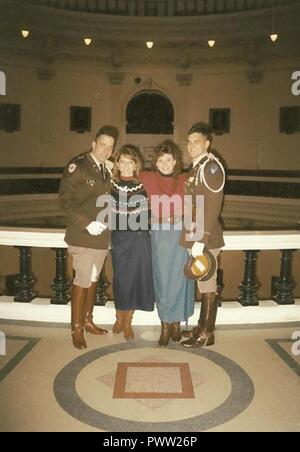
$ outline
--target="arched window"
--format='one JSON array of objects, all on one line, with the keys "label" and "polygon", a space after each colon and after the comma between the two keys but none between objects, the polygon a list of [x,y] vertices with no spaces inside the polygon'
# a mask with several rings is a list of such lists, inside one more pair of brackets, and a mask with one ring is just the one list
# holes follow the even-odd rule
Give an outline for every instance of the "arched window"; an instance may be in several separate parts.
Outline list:
[{"label": "arched window", "polygon": [[174,118],[174,110],[172,105],[168,98],[158,92],[150,91],[142,91],[133,97],[128,103],[126,111],[126,119],[127,123],[126,130],[126,134],[165,134],[172,135],[174,130],[173,124]]}]

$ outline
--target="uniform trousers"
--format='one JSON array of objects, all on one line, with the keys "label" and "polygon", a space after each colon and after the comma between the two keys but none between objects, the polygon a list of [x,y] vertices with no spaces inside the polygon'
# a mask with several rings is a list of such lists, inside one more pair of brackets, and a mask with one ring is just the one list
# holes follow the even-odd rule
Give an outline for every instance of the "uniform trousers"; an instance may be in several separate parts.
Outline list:
[{"label": "uniform trousers", "polygon": [[73,266],[75,273],[75,277],[72,283],[83,288],[89,288],[91,285],[91,283],[98,281],[99,276],[104,264],[106,258],[108,254],[108,250],[103,250],[87,248],[69,245],[68,250],[69,254],[72,256],[73,262]]}]

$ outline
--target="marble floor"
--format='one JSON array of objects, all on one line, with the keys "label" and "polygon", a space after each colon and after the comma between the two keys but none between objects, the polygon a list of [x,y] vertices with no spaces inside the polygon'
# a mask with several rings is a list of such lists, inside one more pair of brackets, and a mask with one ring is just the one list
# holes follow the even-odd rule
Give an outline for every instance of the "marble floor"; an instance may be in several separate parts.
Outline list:
[{"label": "marble floor", "polygon": [[83,432],[87,431],[124,432],[190,432],[213,431],[217,432],[262,431],[300,431],[300,322],[281,324],[218,326],[216,334],[216,343],[213,347],[198,349],[186,349],[176,343],[171,343],[168,347],[160,348],[157,343],[160,330],[159,326],[135,326],[135,339],[127,342],[121,335],[110,334],[99,337],[87,335],[88,349],[80,352],[72,347],[68,325],[60,324],[0,320],[0,431],[60,431]]}]

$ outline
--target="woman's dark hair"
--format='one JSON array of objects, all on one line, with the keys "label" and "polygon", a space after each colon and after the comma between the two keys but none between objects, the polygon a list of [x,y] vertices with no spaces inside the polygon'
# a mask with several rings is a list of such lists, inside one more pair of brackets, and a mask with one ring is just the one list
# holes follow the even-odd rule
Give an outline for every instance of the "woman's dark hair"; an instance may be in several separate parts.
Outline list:
[{"label": "woman's dark hair", "polygon": [[172,155],[174,159],[176,162],[176,164],[174,168],[174,176],[177,177],[182,171],[183,166],[182,159],[182,153],[179,147],[171,140],[166,140],[159,145],[155,147],[154,152],[154,156],[152,164],[153,166],[153,170],[156,171],[157,169],[156,163],[161,156],[168,154]]}]

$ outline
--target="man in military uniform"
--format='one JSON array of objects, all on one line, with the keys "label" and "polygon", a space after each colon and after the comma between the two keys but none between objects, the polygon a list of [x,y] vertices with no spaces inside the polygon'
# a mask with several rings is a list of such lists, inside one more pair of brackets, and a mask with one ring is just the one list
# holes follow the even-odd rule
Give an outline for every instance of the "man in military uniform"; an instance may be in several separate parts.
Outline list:
[{"label": "man in military uniform", "polygon": [[65,169],[61,182],[59,196],[61,206],[67,217],[65,240],[69,246],[68,250],[73,259],[73,267],[76,274],[72,284],[71,307],[72,338],[74,347],[81,349],[87,348],[84,336],[84,331],[98,335],[107,334],[106,330],[96,327],[93,322],[93,312],[97,282],[108,252],[110,241],[110,233],[105,224],[96,219],[102,209],[96,206],[98,197],[110,193],[110,182],[109,159],[112,153],[118,137],[118,132],[113,126],[103,126],[97,133],[91,150],[72,159]]},{"label": "man in military uniform", "polygon": [[[219,218],[222,206],[223,194],[223,190],[225,182],[225,172],[221,163],[209,150],[212,140],[211,132],[209,126],[204,123],[200,122],[193,125],[188,133],[188,141],[187,145],[188,151],[193,161],[192,167],[187,176],[185,187],[185,194],[190,196],[192,200],[194,216],[190,230],[183,229],[181,240],[181,245],[189,249],[190,253],[195,257],[202,255],[204,250],[209,250],[212,256],[216,261],[215,271],[211,277],[205,281],[197,281],[202,298],[200,317],[198,322],[198,326],[191,331],[183,331],[183,335],[190,338],[181,344],[186,347],[197,347],[214,345],[214,330],[217,312],[217,303],[216,299],[217,285],[217,257],[224,243],[222,229],[219,222]],[[203,196],[204,202],[203,210],[198,208],[197,196]],[[196,231],[196,225],[202,224],[198,217],[201,216],[203,228],[199,235],[199,230]]]}]

